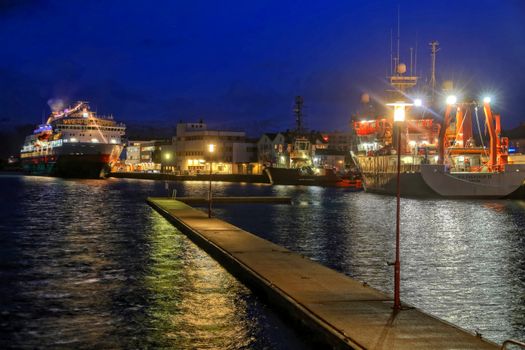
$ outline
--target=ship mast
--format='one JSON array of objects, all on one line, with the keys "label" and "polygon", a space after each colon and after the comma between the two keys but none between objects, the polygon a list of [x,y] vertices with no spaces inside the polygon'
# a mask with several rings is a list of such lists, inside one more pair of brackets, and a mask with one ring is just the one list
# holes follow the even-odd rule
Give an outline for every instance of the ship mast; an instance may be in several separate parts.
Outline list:
[{"label": "ship mast", "polygon": [[302,96],[296,96],[295,99],[294,113],[296,117],[296,132],[300,134],[303,133],[304,129],[303,122],[303,114],[302,110],[304,102],[304,100]]},{"label": "ship mast", "polygon": [[438,48],[439,44],[439,42],[434,40],[435,41],[430,42],[429,44],[431,48],[431,77],[430,81],[431,93],[431,97],[433,103],[434,101],[435,92],[436,86],[436,74],[435,76],[436,68],[436,54],[440,49]]}]

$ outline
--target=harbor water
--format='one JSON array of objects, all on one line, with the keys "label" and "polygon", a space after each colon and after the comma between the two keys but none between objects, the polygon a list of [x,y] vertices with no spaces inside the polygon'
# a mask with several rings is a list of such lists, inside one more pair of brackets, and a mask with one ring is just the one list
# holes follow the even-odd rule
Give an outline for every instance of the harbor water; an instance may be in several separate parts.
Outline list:
[{"label": "harbor water", "polygon": [[[69,347],[130,348],[162,347],[182,349],[201,348],[284,349],[309,347],[303,335],[288,327],[283,319],[145,203],[146,196],[166,195],[176,189],[179,196],[206,196],[208,182],[166,183],[159,181],[118,179],[98,180],[68,180],[42,177],[0,176],[0,282],[0,346],[4,348]],[[474,201],[402,199],[401,232],[402,300],[436,316],[497,342],[510,338],[525,340],[525,202],[513,200]],[[260,195],[292,196],[293,204],[222,205],[214,207],[214,215],[386,292],[392,292],[393,268],[386,264],[394,258],[395,198],[334,188],[213,183],[214,194],[222,196]]]}]

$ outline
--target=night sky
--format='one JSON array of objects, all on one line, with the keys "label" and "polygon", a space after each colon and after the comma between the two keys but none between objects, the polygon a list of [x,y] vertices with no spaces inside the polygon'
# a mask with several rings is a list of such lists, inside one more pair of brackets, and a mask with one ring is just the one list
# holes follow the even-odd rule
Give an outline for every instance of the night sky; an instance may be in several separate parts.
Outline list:
[{"label": "night sky", "polygon": [[47,100],[58,97],[68,102],[87,99],[100,114],[111,114],[124,123],[195,121],[201,118],[215,126],[244,129],[252,133],[293,128],[292,108],[295,95],[304,95],[306,124],[310,129],[347,130],[350,116],[359,106],[361,92],[381,93],[389,64],[391,29],[396,30],[398,4],[401,10],[401,61],[409,62],[409,48],[418,44],[418,73],[424,81],[429,75],[429,40],[439,40],[442,49],[438,55],[438,81],[452,79],[472,97],[489,90],[493,95],[494,109],[502,113],[503,127],[512,128],[525,120],[525,1],[440,0],[436,1],[100,1],[44,1],[0,0],[0,121],[5,125],[41,122],[42,116],[49,113]]}]

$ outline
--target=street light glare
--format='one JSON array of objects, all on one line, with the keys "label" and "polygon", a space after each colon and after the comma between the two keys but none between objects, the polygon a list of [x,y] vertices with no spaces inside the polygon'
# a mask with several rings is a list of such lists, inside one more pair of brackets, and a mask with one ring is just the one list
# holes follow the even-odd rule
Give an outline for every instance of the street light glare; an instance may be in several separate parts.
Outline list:
[{"label": "street light glare", "polygon": [[403,105],[396,105],[394,109],[394,122],[403,122],[405,119],[405,106]]},{"label": "street light glare", "polygon": [[414,106],[418,107],[422,106],[422,99],[418,98],[417,97],[414,101]]},{"label": "street light glare", "polygon": [[487,96],[483,98],[483,102],[486,103],[490,103],[491,101],[491,97]]},{"label": "street light glare", "polygon": [[457,101],[457,97],[453,95],[451,95],[447,97],[446,102],[447,104],[451,105],[456,103]]},{"label": "street light glare", "polygon": [[209,152],[212,153],[215,151],[215,145],[213,144],[209,144],[208,147]]}]

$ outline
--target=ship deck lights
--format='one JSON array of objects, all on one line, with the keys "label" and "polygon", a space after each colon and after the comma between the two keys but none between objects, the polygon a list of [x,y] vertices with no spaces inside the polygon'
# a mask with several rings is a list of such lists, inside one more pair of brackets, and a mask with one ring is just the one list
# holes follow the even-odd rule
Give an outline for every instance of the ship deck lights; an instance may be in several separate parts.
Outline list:
[{"label": "ship deck lights", "polygon": [[412,106],[413,104],[400,101],[392,103],[388,103],[387,106],[393,106],[394,108],[394,122],[404,122],[406,113],[405,111],[407,106]]}]

